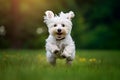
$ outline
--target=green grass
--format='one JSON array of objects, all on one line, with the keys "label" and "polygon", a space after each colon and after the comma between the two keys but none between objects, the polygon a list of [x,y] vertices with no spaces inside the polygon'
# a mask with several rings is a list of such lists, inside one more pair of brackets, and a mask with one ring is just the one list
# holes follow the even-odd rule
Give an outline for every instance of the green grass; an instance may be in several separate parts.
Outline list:
[{"label": "green grass", "polygon": [[45,55],[45,51],[41,50],[0,50],[0,80],[119,80],[120,78],[120,51],[113,51],[95,50],[77,50],[76,55],[76,57],[72,65],[73,66],[66,66],[65,64],[65,60],[59,60],[57,61],[57,65],[54,67],[47,63]]}]

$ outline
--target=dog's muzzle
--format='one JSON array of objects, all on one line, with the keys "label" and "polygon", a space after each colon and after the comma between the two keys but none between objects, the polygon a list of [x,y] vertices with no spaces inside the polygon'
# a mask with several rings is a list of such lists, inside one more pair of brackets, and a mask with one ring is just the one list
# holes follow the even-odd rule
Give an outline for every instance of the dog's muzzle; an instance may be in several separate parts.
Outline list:
[{"label": "dog's muzzle", "polygon": [[63,29],[57,29],[56,32],[56,41],[59,41],[65,39],[65,35],[64,37],[65,34],[64,31],[61,30]]}]

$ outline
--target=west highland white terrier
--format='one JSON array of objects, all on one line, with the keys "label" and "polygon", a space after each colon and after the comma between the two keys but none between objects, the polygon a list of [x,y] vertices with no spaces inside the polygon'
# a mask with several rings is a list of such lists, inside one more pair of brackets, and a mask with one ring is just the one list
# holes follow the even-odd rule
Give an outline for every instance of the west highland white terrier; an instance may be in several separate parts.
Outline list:
[{"label": "west highland white terrier", "polygon": [[54,14],[52,11],[46,11],[45,14],[44,18],[44,22],[45,22],[48,28],[49,35],[47,39],[46,40],[46,51],[47,61],[53,65],[57,64],[56,63],[56,59],[58,58],[62,59],[66,59],[66,63],[69,64],[71,64],[73,60],[75,57],[75,45],[73,40],[70,34],[71,34],[72,24],[71,19],[75,16],[73,12],[71,11],[67,13],[62,13],[64,12],[59,13],[59,15]]}]

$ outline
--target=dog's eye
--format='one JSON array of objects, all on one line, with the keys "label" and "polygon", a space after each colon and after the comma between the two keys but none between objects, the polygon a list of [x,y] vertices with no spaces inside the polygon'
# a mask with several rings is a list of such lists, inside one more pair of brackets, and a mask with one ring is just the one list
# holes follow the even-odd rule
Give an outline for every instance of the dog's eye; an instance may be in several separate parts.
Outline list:
[{"label": "dog's eye", "polygon": [[65,27],[65,24],[62,24],[62,27]]},{"label": "dog's eye", "polygon": [[56,25],[58,24],[54,24],[54,27],[58,26]]}]

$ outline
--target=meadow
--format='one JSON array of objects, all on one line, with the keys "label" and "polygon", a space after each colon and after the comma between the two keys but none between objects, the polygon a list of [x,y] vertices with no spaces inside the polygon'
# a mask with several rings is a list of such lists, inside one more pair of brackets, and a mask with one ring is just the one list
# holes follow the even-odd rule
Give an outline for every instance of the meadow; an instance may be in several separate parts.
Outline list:
[{"label": "meadow", "polygon": [[114,50],[77,50],[76,53],[76,57],[71,66],[67,66],[65,63],[65,60],[57,60],[57,65],[54,67],[47,63],[44,50],[0,50],[0,80],[119,80],[120,78],[120,51]]}]

